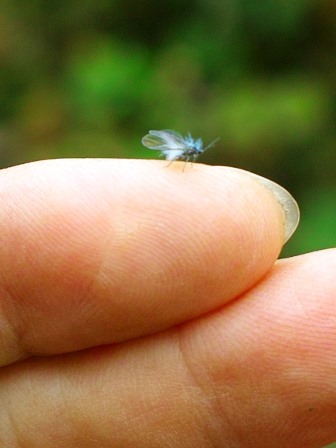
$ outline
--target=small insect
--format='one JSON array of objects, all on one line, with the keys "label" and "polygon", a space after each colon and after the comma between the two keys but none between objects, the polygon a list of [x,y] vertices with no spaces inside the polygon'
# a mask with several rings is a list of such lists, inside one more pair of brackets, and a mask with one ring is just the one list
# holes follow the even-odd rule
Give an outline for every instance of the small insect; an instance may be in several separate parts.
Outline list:
[{"label": "small insect", "polygon": [[[169,165],[176,160],[184,160],[186,165],[187,161],[195,162],[198,156],[218,141],[217,139],[210,143],[207,147],[203,148],[203,142],[201,138],[194,140],[189,132],[185,138],[180,134],[172,130],[164,130],[158,131],[154,130],[150,130],[148,134],[142,138],[142,144],[146,147],[153,150],[161,150],[161,155],[165,156],[166,160],[170,161]],[[185,164],[182,170],[184,171]]]}]

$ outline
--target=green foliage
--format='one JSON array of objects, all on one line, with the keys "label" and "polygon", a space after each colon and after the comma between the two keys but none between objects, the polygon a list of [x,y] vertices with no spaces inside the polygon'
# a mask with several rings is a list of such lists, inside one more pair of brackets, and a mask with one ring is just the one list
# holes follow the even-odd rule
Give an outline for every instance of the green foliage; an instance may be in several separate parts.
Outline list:
[{"label": "green foliage", "polygon": [[84,119],[88,123],[94,123],[98,128],[103,124],[108,132],[112,120],[121,120],[125,117],[136,115],[135,111],[140,107],[143,100],[144,90],[147,86],[146,81],[148,77],[149,68],[146,61],[145,52],[132,46],[128,47],[121,42],[113,40],[104,39],[100,41],[90,42],[90,50],[82,51],[78,50],[68,65],[68,85],[70,97],[74,108],[73,114],[76,119]]},{"label": "green foliage", "polygon": [[334,84],[336,73],[335,47],[336,41],[336,8],[332,2],[325,0],[225,0],[171,0],[134,2],[130,0],[104,0],[97,2],[73,0],[42,1],[2,0],[0,22],[0,160],[2,167],[36,159],[55,157],[153,157],[153,153],[140,146],[140,139],[150,129],[172,128],[184,134],[189,131],[196,137],[202,136],[206,142],[220,136],[220,142],[200,159],[206,163],[231,165],[254,171],[280,183],[293,192],[302,208],[302,224],[283,254],[288,255],[335,245],[336,225],[335,207],[336,139],[335,125],[336,95]]},{"label": "green foliage", "polygon": [[336,195],[336,185],[327,189],[310,188],[306,190],[300,202],[302,218],[300,229],[297,235],[284,250],[284,254],[288,253],[298,253],[322,249],[326,249],[330,247],[336,247],[336,234],[335,230],[336,216],[336,209],[335,205]]}]

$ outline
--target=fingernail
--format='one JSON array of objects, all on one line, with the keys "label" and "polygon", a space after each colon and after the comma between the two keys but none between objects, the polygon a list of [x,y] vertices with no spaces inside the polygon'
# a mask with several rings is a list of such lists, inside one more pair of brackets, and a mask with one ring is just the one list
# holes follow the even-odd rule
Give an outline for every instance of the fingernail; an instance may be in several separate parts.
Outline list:
[{"label": "fingernail", "polygon": [[297,203],[290,193],[282,187],[274,182],[268,179],[250,172],[247,173],[261,184],[265,186],[275,197],[277,201],[283,210],[285,216],[284,225],[284,244],[288,241],[295,231],[299,223],[300,217],[300,213],[299,208]]}]

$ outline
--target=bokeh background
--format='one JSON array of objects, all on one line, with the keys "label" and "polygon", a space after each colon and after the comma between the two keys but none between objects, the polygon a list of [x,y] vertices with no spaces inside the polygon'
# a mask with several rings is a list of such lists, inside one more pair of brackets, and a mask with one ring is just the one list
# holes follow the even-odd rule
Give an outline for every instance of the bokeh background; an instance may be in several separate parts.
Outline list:
[{"label": "bokeh background", "polygon": [[203,163],[229,165],[249,170],[272,179],[289,189],[299,202],[302,214],[301,225],[283,252],[284,257],[336,245],[336,0],[112,0],[0,0],[0,166],[4,167],[45,158],[74,157],[154,158],[157,154],[141,146],[140,139],[150,129],[174,129],[185,135],[189,130],[194,137],[202,137],[206,143],[220,136],[219,143],[199,158]]}]

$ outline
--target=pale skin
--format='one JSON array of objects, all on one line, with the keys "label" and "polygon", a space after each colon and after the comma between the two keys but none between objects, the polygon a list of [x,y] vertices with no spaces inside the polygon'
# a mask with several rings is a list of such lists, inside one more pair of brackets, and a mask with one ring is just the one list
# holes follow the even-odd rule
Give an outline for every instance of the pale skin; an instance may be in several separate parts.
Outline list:
[{"label": "pale skin", "polygon": [[0,447],[11,448],[31,447],[166,448],[320,448],[336,439],[336,250],[328,250],[276,261],[283,245],[283,212],[269,191],[244,173],[226,167],[188,166],[182,174],[182,163],[176,162],[166,169],[163,161],[107,160],[58,160],[30,164],[3,170],[0,176]]}]

